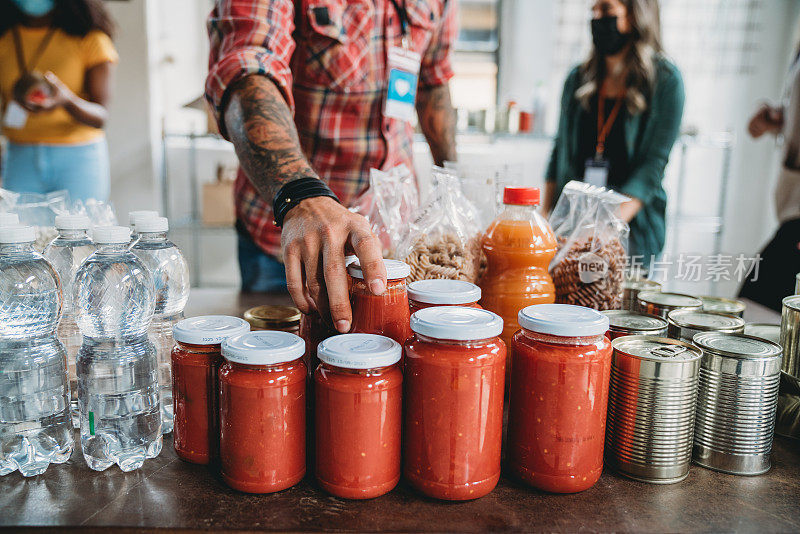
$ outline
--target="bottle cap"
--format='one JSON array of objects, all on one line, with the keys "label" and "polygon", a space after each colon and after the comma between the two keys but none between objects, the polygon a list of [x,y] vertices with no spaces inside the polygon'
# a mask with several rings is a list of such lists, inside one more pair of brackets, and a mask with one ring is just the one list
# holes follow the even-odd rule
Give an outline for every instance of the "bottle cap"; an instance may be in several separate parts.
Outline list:
[{"label": "bottle cap", "polygon": [[0,243],[6,244],[23,243],[33,243],[36,239],[36,232],[32,226],[14,225],[16,226],[6,226],[0,227]]},{"label": "bottle cap", "polygon": [[0,212],[0,227],[7,226],[14,226],[19,225],[19,216],[15,213],[4,212]]},{"label": "bottle cap", "polygon": [[508,186],[504,188],[503,203],[505,204],[518,205],[538,205],[540,202],[540,192],[539,188],[533,187],[522,187]]},{"label": "bottle cap", "polygon": [[84,215],[79,215],[65,214],[55,216],[55,225],[56,229],[71,230],[87,230],[90,226],[90,221],[88,217]]},{"label": "bottle cap", "polygon": [[337,335],[326,339],[318,345],[317,354],[320,360],[334,366],[353,369],[371,369],[393,365],[401,359],[402,349],[400,344],[393,340],[384,336],[374,334],[352,333]]},{"label": "bottle cap", "polygon": [[453,340],[461,341],[486,339],[498,336],[503,330],[503,321],[501,317],[494,313],[484,309],[455,306],[425,308],[414,313],[411,317],[411,330],[416,333],[436,339]]},{"label": "bottle cap", "polygon": [[581,306],[565,304],[540,304],[529,306],[521,310],[518,315],[518,321],[521,327],[529,331],[549,335],[567,337],[584,337],[602,335],[609,330],[609,317],[596,310]]},{"label": "bottle cap", "polygon": [[158,217],[158,212],[151,210],[138,210],[129,212],[129,225],[134,228],[139,222],[149,218]]},{"label": "bottle cap", "polygon": [[410,299],[421,303],[443,305],[451,305],[468,304],[478,302],[481,297],[481,289],[476,285],[469,282],[460,280],[438,279],[430,279],[411,282],[408,286],[408,295]]},{"label": "bottle cap", "polygon": [[[384,259],[384,263],[387,273],[387,280],[398,280],[406,278],[410,275],[410,266],[404,262],[396,260]],[[354,278],[363,279],[364,277],[359,260],[356,260],[348,265],[348,273]]]},{"label": "bottle cap", "polygon": [[280,331],[256,331],[228,338],[222,343],[221,351],[223,356],[229,361],[249,365],[271,365],[293,361],[303,356],[305,352],[305,343],[303,339],[293,334]]},{"label": "bottle cap", "polygon": [[130,229],[123,226],[98,226],[93,229],[92,238],[96,244],[115,244],[126,243],[130,241]]},{"label": "bottle cap", "polygon": [[221,344],[226,338],[247,333],[250,329],[250,325],[243,319],[236,317],[220,315],[209,315],[189,318],[179,321],[173,328],[173,338],[179,342],[200,345],[212,345]]},{"label": "bottle cap", "polygon": [[164,217],[159,217],[149,217],[142,220],[137,220],[135,227],[138,233],[156,233],[167,232],[169,228],[168,219]]}]

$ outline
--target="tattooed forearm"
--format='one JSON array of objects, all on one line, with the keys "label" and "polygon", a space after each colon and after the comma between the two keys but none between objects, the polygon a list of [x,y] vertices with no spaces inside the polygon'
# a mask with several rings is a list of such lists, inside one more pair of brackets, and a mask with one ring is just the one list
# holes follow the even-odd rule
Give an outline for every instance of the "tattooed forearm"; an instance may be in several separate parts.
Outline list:
[{"label": "tattooed forearm", "polygon": [[279,90],[270,79],[259,75],[250,75],[239,81],[231,90],[231,95],[224,113],[225,126],[230,139],[234,145],[240,164],[254,186],[265,200],[271,202],[279,188],[285,183],[304,177],[317,176],[302,153],[295,125],[289,108]]},{"label": "tattooed forearm", "polygon": [[430,147],[435,164],[441,165],[446,161],[456,161],[455,125],[456,121],[455,112],[451,104],[449,84],[443,85],[419,90],[416,107],[421,128]]}]

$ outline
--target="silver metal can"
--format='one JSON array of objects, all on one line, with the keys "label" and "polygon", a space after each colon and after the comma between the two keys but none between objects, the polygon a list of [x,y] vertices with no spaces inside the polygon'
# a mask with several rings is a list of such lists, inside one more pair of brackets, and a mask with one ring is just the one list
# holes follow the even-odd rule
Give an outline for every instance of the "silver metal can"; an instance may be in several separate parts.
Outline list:
[{"label": "silver metal can", "polygon": [[659,316],[666,319],[669,312],[677,309],[700,310],[702,307],[702,301],[698,298],[688,295],[676,293],[652,292],[641,292],[638,296],[638,312]]},{"label": "silver metal can", "polygon": [[795,295],[784,298],[782,302],[782,312],[780,338],[780,343],[783,349],[783,357],[782,370],[787,374],[795,378],[800,379],[800,295]]},{"label": "silver metal can", "polygon": [[613,351],[606,436],[606,461],[626,477],[651,483],[666,484],[679,482],[688,476],[691,461],[698,379],[701,355],[698,349],[684,342],[656,336],[625,336],[612,341]]},{"label": "silver metal can", "polygon": [[623,283],[623,299],[622,310],[638,311],[638,296],[640,292],[660,292],[662,287],[660,283],[647,279],[640,278],[636,279],[626,279]]},{"label": "silver metal can", "polygon": [[740,317],[734,315],[681,309],[668,312],[668,337],[691,343],[696,333],[712,331],[730,333],[742,333],[746,322]]},{"label": "silver metal can", "polygon": [[796,276],[795,291],[795,295],[800,294],[800,274],[799,272]]},{"label": "silver metal can", "polygon": [[746,308],[746,304],[743,302],[738,300],[720,297],[710,296],[701,296],[699,297],[702,302],[702,310],[705,311],[719,313],[723,313],[742,317]]},{"label": "silver metal can", "polygon": [[609,317],[609,329],[608,333],[609,339],[613,340],[619,337],[634,335],[666,336],[667,332],[667,322],[663,319],[656,316],[643,314],[626,310],[609,310],[602,312]]},{"label": "silver metal can", "polygon": [[780,332],[781,328],[780,324],[758,323],[746,323],[743,332],[746,335],[761,338],[775,343],[780,344]]},{"label": "silver metal can", "polygon": [[697,413],[693,451],[694,462],[702,466],[727,473],[743,475],[759,475],[769,470],[777,404],[781,362],[781,346],[764,339],[740,334],[728,334],[716,332],[695,334],[694,343],[703,353],[698,390]]}]

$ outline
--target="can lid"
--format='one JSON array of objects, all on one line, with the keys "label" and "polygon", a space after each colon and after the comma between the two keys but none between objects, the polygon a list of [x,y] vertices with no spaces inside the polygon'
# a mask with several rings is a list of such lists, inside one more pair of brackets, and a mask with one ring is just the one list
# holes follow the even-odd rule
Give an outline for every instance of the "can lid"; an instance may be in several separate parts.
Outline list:
[{"label": "can lid", "polygon": [[579,337],[603,335],[609,330],[609,318],[601,312],[582,306],[566,304],[539,304],[529,306],[521,310],[518,314],[518,321],[521,327],[532,332],[550,335],[568,337]]},{"label": "can lid", "polygon": [[136,231],[139,233],[156,233],[167,232],[169,228],[168,218],[164,217],[153,216],[140,220],[136,221]]},{"label": "can lid", "polygon": [[716,332],[703,332],[696,334],[693,338],[693,343],[702,350],[714,353],[719,355],[741,359],[755,359],[781,357],[782,349],[780,345],[764,339],[747,335]]},{"label": "can lid", "polygon": [[785,297],[782,301],[783,306],[787,308],[800,311],[800,295],[794,295]]},{"label": "can lid", "polygon": [[305,349],[305,343],[303,339],[285,331],[266,331],[250,332],[225,339],[221,348],[222,354],[228,361],[250,365],[271,365],[293,361],[303,356]]},{"label": "can lid", "polygon": [[632,357],[645,360],[664,362],[668,361],[685,362],[701,359],[702,354],[698,349],[687,343],[681,341],[663,337],[639,335],[621,337],[612,341],[612,346],[616,352],[620,352]]},{"label": "can lid", "polygon": [[[410,266],[404,262],[396,260],[384,259],[384,263],[387,273],[387,280],[398,280],[406,278],[410,275]],[[354,278],[363,279],[364,277],[359,260],[357,259],[348,265],[348,273]]]},{"label": "can lid", "polygon": [[698,296],[702,302],[702,309],[706,311],[737,314],[741,314],[746,308],[746,304],[738,300],[712,296]]},{"label": "can lid", "polygon": [[90,226],[90,221],[87,216],[78,214],[64,214],[55,216],[55,229],[72,230],[88,230]]},{"label": "can lid", "polygon": [[505,186],[504,190],[503,199],[503,204],[520,205],[538,205],[540,202],[540,189],[536,187]]},{"label": "can lid", "polygon": [[476,285],[466,281],[445,279],[430,279],[411,282],[408,286],[408,294],[409,298],[417,302],[429,304],[442,304],[453,305],[474,303],[479,301],[481,297],[481,289]]},{"label": "can lid", "polygon": [[244,314],[244,318],[252,327],[265,329],[276,328],[285,328],[294,326],[299,324],[301,316],[301,311],[297,308],[292,306],[274,305],[262,305],[247,310]]},{"label": "can lid", "polygon": [[714,312],[695,310],[680,309],[669,312],[668,317],[668,321],[675,326],[699,330],[739,332],[743,329],[745,323],[742,318],[734,315]]},{"label": "can lid", "polygon": [[220,315],[209,315],[189,318],[179,321],[173,328],[173,336],[175,341],[192,344],[203,345],[213,345],[220,344],[229,337],[248,333],[251,326],[243,319],[236,317]]},{"label": "can lid", "polygon": [[146,219],[156,217],[159,215],[157,211],[149,210],[137,210],[129,212],[129,225],[133,227],[140,222]]},{"label": "can lid", "polygon": [[25,243],[33,243],[36,239],[36,232],[32,226],[25,225],[1,226],[0,229],[0,243],[6,244]]},{"label": "can lid", "polygon": [[628,330],[643,331],[660,331],[668,327],[668,323],[660,317],[653,315],[634,312],[626,310],[609,310],[601,312],[609,318],[610,328],[616,328]]},{"label": "can lid", "polygon": [[0,227],[7,226],[12,226],[19,225],[19,218],[16,213],[4,212],[0,212]]},{"label": "can lid", "polygon": [[97,226],[93,230],[92,237],[96,244],[118,244],[130,242],[130,229],[123,226]]},{"label": "can lid", "polygon": [[703,302],[699,299],[689,295],[676,293],[649,291],[638,293],[638,299],[644,302],[664,306],[689,307],[701,307]]},{"label": "can lid", "polygon": [[649,291],[660,291],[661,287],[662,287],[660,283],[652,280],[646,279],[628,279],[623,282],[623,289],[629,289]]},{"label": "can lid", "polygon": [[495,313],[483,309],[457,306],[445,306],[443,307],[431,307],[416,311],[411,317],[411,330],[416,333],[436,339],[464,341],[486,339],[498,336],[503,330],[503,319]]},{"label": "can lid", "polygon": [[338,335],[325,339],[318,345],[317,354],[320,360],[334,366],[353,369],[371,369],[393,365],[400,360],[402,353],[402,346],[391,338],[375,334],[352,333]]},{"label": "can lid", "polygon": [[756,323],[747,323],[744,327],[744,334],[750,336],[761,338],[776,343],[780,343],[780,324]]}]

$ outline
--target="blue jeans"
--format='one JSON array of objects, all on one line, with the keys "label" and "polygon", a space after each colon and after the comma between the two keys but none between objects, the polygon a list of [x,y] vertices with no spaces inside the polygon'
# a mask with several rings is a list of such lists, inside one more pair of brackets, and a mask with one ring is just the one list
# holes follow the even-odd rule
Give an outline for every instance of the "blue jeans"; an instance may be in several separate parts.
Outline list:
[{"label": "blue jeans", "polygon": [[5,189],[20,193],[37,193],[44,194],[60,190],[68,190],[71,200],[80,200],[95,199],[107,202],[109,196],[110,182],[108,150],[106,140],[102,139],[83,144],[69,145],[8,143],[8,147],[3,163],[2,184]]},{"label": "blue jeans", "polygon": [[247,292],[287,292],[284,265],[275,258],[262,251],[246,231],[237,222],[238,256],[241,279],[241,290]]}]

